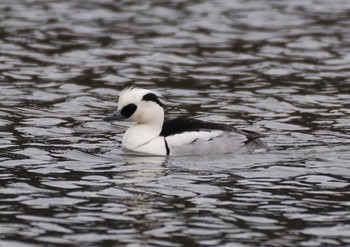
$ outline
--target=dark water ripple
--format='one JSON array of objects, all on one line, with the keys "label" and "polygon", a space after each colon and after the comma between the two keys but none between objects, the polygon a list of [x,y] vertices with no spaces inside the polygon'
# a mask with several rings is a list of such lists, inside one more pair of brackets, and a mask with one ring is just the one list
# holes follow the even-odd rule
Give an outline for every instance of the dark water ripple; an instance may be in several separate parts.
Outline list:
[{"label": "dark water ripple", "polygon": [[[9,246],[120,246],[350,246],[349,184],[350,180],[350,118],[350,47],[350,3],[344,0],[248,1],[231,0],[213,1],[187,1],[183,0],[161,1],[68,1],[15,0],[0,2],[0,245]],[[163,158],[126,156],[119,150],[122,134],[130,123],[109,124],[100,120],[116,106],[116,100],[121,89],[131,84],[158,90],[167,99],[167,114],[171,116],[197,116],[202,119],[235,124],[242,128],[268,133],[266,140],[274,149],[270,154],[210,157]]]}]

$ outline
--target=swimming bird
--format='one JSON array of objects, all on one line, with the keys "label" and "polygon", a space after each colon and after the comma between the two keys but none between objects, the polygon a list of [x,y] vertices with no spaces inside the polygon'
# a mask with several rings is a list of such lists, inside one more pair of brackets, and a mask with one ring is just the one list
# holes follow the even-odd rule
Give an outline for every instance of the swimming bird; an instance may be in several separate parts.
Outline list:
[{"label": "swimming bird", "polygon": [[265,135],[250,131],[237,129],[231,125],[209,122],[204,121],[192,118],[176,118],[168,120],[164,120],[164,105],[160,95],[151,90],[134,87],[130,87],[123,90],[119,96],[117,111],[102,120],[109,121],[120,120],[125,119],[136,123],[123,134],[122,147],[125,151],[141,154],[163,156],[207,155],[214,154],[239,153],[249,153],[257,151],[268,152],[270,147],[258,138],[265,137]]}]

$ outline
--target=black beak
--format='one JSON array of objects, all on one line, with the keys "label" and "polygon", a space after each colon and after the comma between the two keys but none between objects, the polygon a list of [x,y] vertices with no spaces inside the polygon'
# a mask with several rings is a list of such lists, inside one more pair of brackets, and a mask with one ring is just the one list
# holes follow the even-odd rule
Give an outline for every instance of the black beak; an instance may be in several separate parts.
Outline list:
[{"label": "black beak", "polygon": [[110,115],[102,119],[105,121],[111,121],[125,119],[126,117],[122,115],[120,111],[119,110]]}]

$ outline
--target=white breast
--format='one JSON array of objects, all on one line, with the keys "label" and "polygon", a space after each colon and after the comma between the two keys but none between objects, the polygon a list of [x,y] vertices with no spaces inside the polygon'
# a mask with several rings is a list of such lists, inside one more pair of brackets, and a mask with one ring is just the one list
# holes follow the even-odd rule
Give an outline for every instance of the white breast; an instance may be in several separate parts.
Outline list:
[{"label": "white breast", "polygon": [[140,144],[141,145],[133,146],[129,146],[124,144],[126,143],[122,143],[122,147],[127,151],[135,152],[137,153],[150,155],[161,156],[165,156],[167,155],[167,151],[164,138],[162,137],[157,137],[155,138],[150,140]]},{"label": "white breast", "polygon": [[137,124],[129,128],[126,132],[123,137],[122,146],[124,150],[130,151],[143,154],[163,156],[167,155],[167,152],[164,138],[159,136],[160,130],[151,126],[141,124]]},{"label": "white breast", "polygon": [[246,136],[240,134],[217,130],[212,131],[186,132],[165,137],[170,151],[170,156],[193,155],[221,154],[228,153],[233,153],[238,152],[244,146],[244,142],[247,140]]}]

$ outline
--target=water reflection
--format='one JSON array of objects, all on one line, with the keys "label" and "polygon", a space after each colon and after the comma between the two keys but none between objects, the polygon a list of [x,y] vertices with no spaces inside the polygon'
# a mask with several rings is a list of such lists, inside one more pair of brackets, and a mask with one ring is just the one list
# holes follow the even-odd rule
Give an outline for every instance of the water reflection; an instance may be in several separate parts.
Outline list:
[{"label": "water reflection", "polygon": [[[206,1],[93,1],[15,1],[0,1],[0,184],[0,245],[58,245],[185,246],[257,246],[347,246],[350,241],[348,225],[349,187],[349,61],[349,1],[242,1],[238,0]],[[107,124],[101,120],[114,107],[121,88],[131,85],[158,90],[166,100],[166,114],[171,117],[182,116],[196,116],[204,120],[235,124],[240,128],[267,133],[266,142],[274,148],[269,154],[201,157],[153,157],[126,155],[119,149],[122,136],[129,123]]]}]

